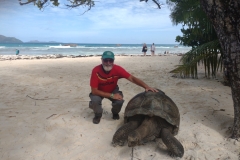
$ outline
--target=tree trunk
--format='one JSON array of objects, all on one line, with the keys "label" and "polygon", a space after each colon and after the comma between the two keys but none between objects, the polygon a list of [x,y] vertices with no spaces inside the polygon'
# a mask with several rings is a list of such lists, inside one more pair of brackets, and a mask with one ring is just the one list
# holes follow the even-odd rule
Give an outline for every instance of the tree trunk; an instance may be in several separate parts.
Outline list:
[{"label": "tree trunk", "polygon": [[225,59],[224,62],[229,79],[231,88],[234,107],[234,123],[232,129],[232,133],[230,138],[236,139],[240,138],[240,0],[200,0],[202,7],[212,22],[220,42],[222,50],[223,50]]}]

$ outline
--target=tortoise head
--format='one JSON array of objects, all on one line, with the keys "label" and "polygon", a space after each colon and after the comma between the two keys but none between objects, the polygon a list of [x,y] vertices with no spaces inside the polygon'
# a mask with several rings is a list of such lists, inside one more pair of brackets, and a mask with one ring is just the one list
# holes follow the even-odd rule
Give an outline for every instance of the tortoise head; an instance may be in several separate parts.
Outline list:
[{"label": "tortoise head", "polygon": [[128,146],[131,147],[138,146],[136,145],[140,144],[141,138],[141,136],[138,132],[135,131],[131,132],[128,136]]}]

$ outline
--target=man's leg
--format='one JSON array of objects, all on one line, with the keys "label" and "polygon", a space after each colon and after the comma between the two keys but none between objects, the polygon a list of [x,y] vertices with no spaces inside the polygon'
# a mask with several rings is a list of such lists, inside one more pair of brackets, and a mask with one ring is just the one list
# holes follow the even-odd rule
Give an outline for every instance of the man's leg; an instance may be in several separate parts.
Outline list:
[{"label": "man's leg", "polygon": [[[109,98],[112,102],[112,108],[111,110],[113,115],[113,119],[117,120],[118,118],[119,120],[119,113],[121,110],[122,106],[124,102],[124,100],[117,100]],[[119,91],[118,85],[114,91],[113,90],[114,95],[115,93],[119,93],[123,98],[123,95],[121,91]]]},{"label": "man's leg", "polygon": [[102,100],[103,98],[99,96],[94,95],[90,93],[89,96],[91,100],[89,103],[89,108],[90,108],[94,111],[95,115],[94,119],[93,117],[93,122],[94,124],[98,124],[99,123],[102,116],[103,111],[102,106]]}]

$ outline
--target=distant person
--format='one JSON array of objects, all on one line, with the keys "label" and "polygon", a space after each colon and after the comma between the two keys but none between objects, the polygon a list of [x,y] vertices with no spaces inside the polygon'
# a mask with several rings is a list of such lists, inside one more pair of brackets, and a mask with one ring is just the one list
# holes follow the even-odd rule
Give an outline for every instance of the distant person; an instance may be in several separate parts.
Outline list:
[{"label": "distant person", "polygon": [[19,55],[20,52],[17,48],[16,51],[16,55]]},{"label": "distant person", "polygon": [[143,46],[142,51],[144,54],[144,56],[146,56],[147,48],[147,46],[144,42]]},{"label": "distant person", "polygon": [[102,116],[103,111],[102,104],[102,100],[105,98],[109,99],[112,103],[112,109],[111,109],[113,116],[112,118],[115,120],[119,119],[119,113],[121,109],[124,102],[123,97],[123,93],[119,90],[118,83],[118,79],[123,78],[124,78],[137,85],[142,87],[143,88],[147,91],[158,92],[156,89],[149,87],[146,83],[130,74],[125,69],[118,65],[114,64],[114,53],[110,51],[106,51],[102,53],[101,64],[94,67],[92,71],[90,80],[91,92],[89,96],[91,100],[89,103],[89,108],[91,108],[94,112],[95,116],[93,119],[93,123],[97,125],[100,121]]},{"label": "distant person", "polygon": [[155,47],[154,42],[151,46],[151,55],[154,56],[155,54]]}]

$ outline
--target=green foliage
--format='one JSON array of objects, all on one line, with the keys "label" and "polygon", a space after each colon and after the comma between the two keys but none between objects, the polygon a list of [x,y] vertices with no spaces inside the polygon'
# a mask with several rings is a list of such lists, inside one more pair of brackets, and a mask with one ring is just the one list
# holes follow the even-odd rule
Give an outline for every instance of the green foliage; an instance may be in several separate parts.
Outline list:
[{"label": "green foliage", "polygon": [[59,6],[60,2],[59,4],[58,0],[49,0],[53,2],[51,3],[55,6]]},{"label": "green foliage", "polygon": [[215,31],[210,21],[207,16],[201,8],[199,0],[166,0],[169,6],[171,11],[171,15],[170,16],[172,21],[174,25],[182,24],[181,32],[184,34],[181,36],[177,36],[176,41],[185,46],[191,46],[192,50],[187,53],[182,57],[180,61],[183,64],[176,66],[177,68],[170,72],[178,74],[182,77],[198,78],[198,72],[197,68],[198,64],[204,65],[205,71],[205,76],[209,78],[210,76],[214,77],[216,76],[216,72],[219,66],[222,67],[221,61],[222,55],[218,56],[219,53],[222,54],[217,36]]},{"label": "green foliage", "polygon": [[185,78],[190,78],[188,77],[194,78],[198,78],[197,65],[204,65],[205,71],[205,77],[209,78],[210,77],[216,77],[216,73],[218,69],[222,70],[222,52],[220,48],[220,44],[218,40],[214,40],[214,41],[209,42],[195,48],[184,54],[180,60],[180,63],[182,63],[182,65],[177,65],[175,69],[169,72],[171,73],[175,73],[175,76],[179,75],[180,77]]},{"label": "green foliage", "polygon": [[[19,4],[22,5],[23,5],[31,3],[35,3],[33,4],[36,5],[39,9],[43,9],[43,8],[48,6],[49,4],[53,4],[54,6],[58,6],[60,5],[59,1],[61,1],[61,3],[64,3],[60,0],[23,0],[24,1],[26,2],[21,2],[22,0],[19,0]],[[88,12],[91,8],[95,6],[95,2],[97,1],[91,0],[64,0],[68,2],[67,5],[65,2],[65,6],[67,6],[69,8],[74,8],[79,7],[81,6],[89,8],[87,10]],[[161,9],[161,5],[163,5],[158,1],[160,0],[152,0],[156,5],[159,9]],[[140,0],[141,3],[143,1],[146,2],[147,4],[148,0]]]},{"label": "green foliage", "polygon": [[[21,5],[25,5],[31,3],[32,3],[38,7],[40,9],[44,9],[42,8],[46,7],[51,4],[55,6],[59,6],[60,5],[59,1],[61,0],[29,0],[27,1],[25,0],[25,2],[20,2],[23,0],[19,0],[19,4]],[[64,5],[69,8],[73,8],[81,6],[87,7],[88,9],[86,10],[90,10],[93,6],[94,7],[95,4],[93,0],[65,0],[68,1],[68,3]]]}]

